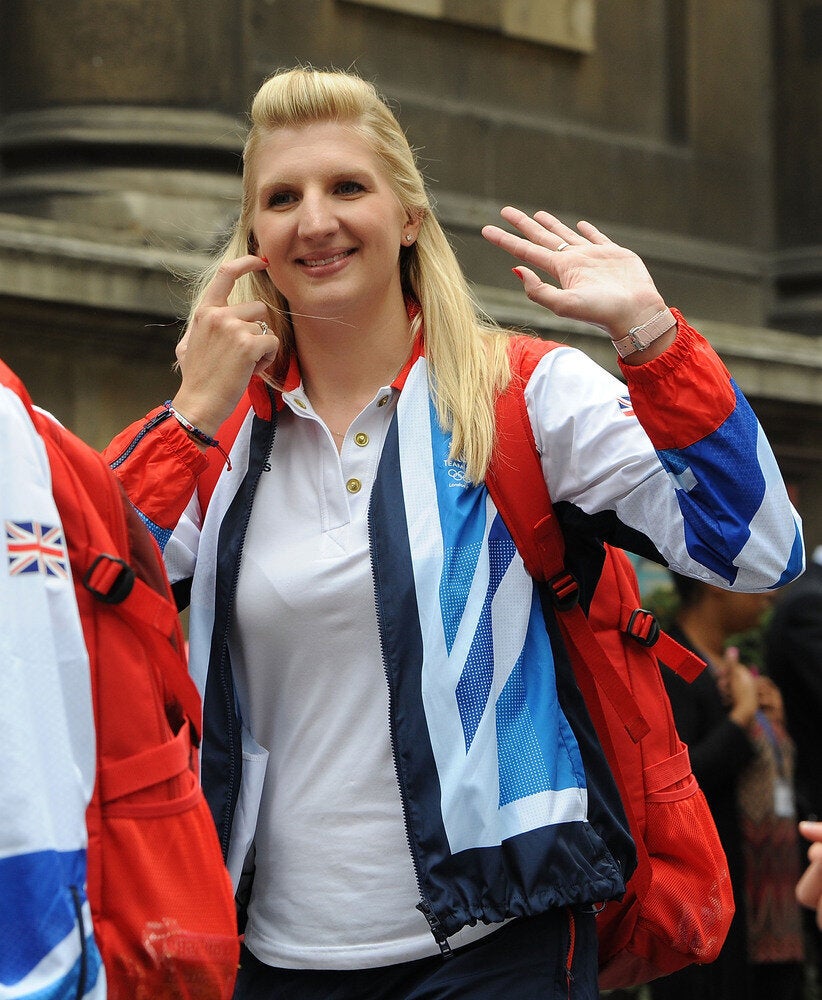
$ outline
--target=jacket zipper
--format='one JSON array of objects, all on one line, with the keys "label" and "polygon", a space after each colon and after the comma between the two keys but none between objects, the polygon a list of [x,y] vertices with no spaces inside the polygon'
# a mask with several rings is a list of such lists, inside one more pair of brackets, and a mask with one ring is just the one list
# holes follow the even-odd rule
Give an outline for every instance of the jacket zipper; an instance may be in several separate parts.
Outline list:
[{"label": "jacket zipper", "polygon": [[569,928],[569,939],[568,948],[566,956],[565,971],[568,1000],[571,1000],[574,977],[572,971],[575,951],[576,937],[576,929],[574,913],[571,907],[566,907]]},{"label": "jacket zipper", "polygon": [[[230,690],[225,668],[227,654],[230,619],[238,582],[242,554],[257,485],[267,460],[269,460],[276,431],[276,421],[272,419],[265,459],[260,465],[253,482],[239,539],[239,544],[229,592],[227,598],[225,624],[220,647],[219,673],[224,697],[227,705],[229,759],[228,786],[233,799],[237,767],[236,762],[234,733],[235,721],[239,722],[239,718],[235,710],[233,690]],[[227,857],[233,819],[233,812],[228,822],[223,823],[220,835],[220,841],[223,858]]]},{"label": "jacket zipper", "polygon": [[387,684],[389,707],[389,733],[391,752],[395,776],[400,796],[406,840],[420,897],[420,901],[416,907],[424,916],[443,958],[451,958],[453,953],[442,925],[434,911],[429,898],[423,888],[417,851],[410,833],[406,792],[397,760],[394,709],[394,694],[385,654],[383,638],[383,622],[373,561],[373,542],[371,512],[369,507],[368,523],[369,548],[378,632],[382,664]]},{"label": "jacket zipper", "polygon": [[128,446],[119,456],[109,463],[111,468],[115,469],[127,459],[135,449],[142,439],[156,427],[167,419],[171,414],[170,410],[165,410],[157,414],[143,426]]}]

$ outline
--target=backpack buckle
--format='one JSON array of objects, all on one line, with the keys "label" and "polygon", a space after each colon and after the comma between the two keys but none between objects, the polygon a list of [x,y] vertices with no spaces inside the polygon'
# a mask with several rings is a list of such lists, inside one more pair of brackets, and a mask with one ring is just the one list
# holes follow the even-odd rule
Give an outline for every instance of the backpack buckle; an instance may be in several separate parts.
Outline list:
[{"label": "backpack buckle", "polygon": [[579,597],[579,587],[576,579],[569,571],[563,571],[546,581],[551,590],[552,599],[555,607],[561,612],[568,611],[578,603]]},{"label": "backpack buckle", "polygon": [[660,627],[655,615],[651,611],[641,608],[637,608],[632,612],[625,630],[626,634],[643,646],[652,647],[657,641],[660,635]]},{"label": "backpack buckle", "polygon": [[92,595],[103,603],[112,604],[122,603],[130,594],[134,585],[135,577],[133,569],[122,559],[104,553],[97,556],[84,576],[82,581],[84,586]]}]

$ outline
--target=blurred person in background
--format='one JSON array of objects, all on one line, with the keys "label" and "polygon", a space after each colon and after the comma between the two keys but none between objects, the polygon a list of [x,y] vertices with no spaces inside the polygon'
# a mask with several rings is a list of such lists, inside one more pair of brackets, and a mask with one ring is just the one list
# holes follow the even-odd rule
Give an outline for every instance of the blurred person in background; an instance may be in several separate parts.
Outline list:
[{"label": "blurred person in background", "polygon": [[799,1000],[804,994],[804,955],[800,913],[794,894],[799,871],[793,785],[793,745],[786,732],[780,693],[773,681],[740,662],[738,649],[728,645],[732,638],[758,627],[773,598],[768,594],[730,593],[696,580],[672,574],[680,602],[670,634],[706,661],[707,668],[691,685],[663,666],[663,675],[679,733],[689,749],[693,770],[709,803],[728,861],[737,910],[720,957],[709,965],[689,967],[651,984],[652,1000]]},{"label": "blurred person in background", "polygon": [[[822,711],[822,544],[816,548],[804,574],[779,597],[765,632],[765,663],[767,672],[779,687],[784,701],[787,727],[796,747],[796,791],[798,816],[801,820],[822,821],[822,768],[819,764],[818,736]],[[822,984],[822,935],[811,911],[804,915],[809,958],[814,970],[817,984]]]}]

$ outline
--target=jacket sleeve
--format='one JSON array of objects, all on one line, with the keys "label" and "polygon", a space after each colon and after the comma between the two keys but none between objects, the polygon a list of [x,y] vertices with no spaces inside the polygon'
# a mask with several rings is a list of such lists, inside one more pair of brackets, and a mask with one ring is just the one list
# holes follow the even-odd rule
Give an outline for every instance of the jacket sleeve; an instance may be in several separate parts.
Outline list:
[{"label": "jacket sleeve", "polygon": [[208,458],[189,437],[177,420],[169,419],[171,413],[163,407],[158,407],[117,435],[105,450],[104,455],[121,482],[129,498],[153,535],[163,549],[195,493],[198,478],[208,466]]},{"label": "jacket sleeve", "polygon": [[628,388],[581,353],[569,348],[554,349],[541,360],[524,392],[548,488],[556,506],[572,506],[578,523],[620,545],[647,555],[639,540],[644,539],[670,569],[727,589],[756,592],[779,586],[798,576],[805,563],[800,519],[791,505],[771,448],[750,406],[709,344],[676,313],[679,328],[675,343],[659,357],[640,366],[622,366]]},{"label": "jacket sleeve", "polygon": [[3,543],[0,574],[0,660],[3,672],[3,694],[0,700],[0,771],[3,776],[0,842],[0,996],[47,996],[105,997],[105,977],[94,939],[85,885],[87,836],[85,814],[95,781],[95,739],[89,667],[60,520],[51,493],[51,479],[45,448],[18,394],[3,384],[0,388],[0,509]]}]

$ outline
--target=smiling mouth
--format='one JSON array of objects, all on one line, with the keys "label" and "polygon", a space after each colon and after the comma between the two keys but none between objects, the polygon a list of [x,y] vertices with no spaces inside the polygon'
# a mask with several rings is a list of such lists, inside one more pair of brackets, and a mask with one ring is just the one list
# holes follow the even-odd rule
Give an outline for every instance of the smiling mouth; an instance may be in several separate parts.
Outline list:
[{"label": "smiling mouth", "polygon": [[298,263],[309,268],[316,268],[329,265],[337,262],[351,255],[355,252],[352,248],[325,258],[319,259],[314,259],[298,258]]}]

